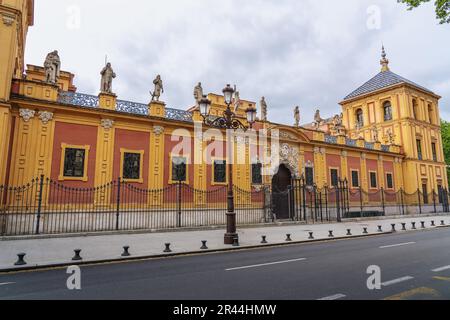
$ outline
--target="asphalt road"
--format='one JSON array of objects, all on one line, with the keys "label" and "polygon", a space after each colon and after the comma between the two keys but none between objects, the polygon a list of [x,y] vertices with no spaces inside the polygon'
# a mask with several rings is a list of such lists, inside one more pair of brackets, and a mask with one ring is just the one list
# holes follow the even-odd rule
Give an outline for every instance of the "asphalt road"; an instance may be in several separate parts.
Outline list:
[{"label": "asphalt road", "polygon": [[[421,231],[350,240],[288,246],[236,252],[182,257],[81,267],[81,290],[68,290],[66,286],[68,275],[64,269],[8,274],[0,274],[0,299],[126,299],[177,300],[308,300],[328,299],[353,300],[368,299],[372,300],[385,299],[450,299],[450,229],[444,228],[428,231]],[[367,268],[373,265],[381,267],[382,290],[369,290],[367,286]]]}]

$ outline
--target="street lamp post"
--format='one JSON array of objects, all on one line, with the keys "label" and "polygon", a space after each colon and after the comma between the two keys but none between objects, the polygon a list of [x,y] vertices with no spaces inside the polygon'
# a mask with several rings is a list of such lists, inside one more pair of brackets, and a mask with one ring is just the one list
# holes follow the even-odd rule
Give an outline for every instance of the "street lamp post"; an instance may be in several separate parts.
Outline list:
[{"label": "street lamp post", "polygon": [[[222,117],[216,117],[212,118],[210,115],[211,101],[205,96],[199,101],[200,112],[204,120],[204,124],[213,127],[229,130],[234,130],[241,129],[245,131],[252,128],[253,125],[256,121],[256,109],[253,107],[249,107],[246,111],[249,128],[245,125],[237,118],[235,113],[231,110],[231,106],[234,92],[234,89],[228,84],[223,90],[225,101],[227,107]],[[236,217],[234,197],[233,172],[233,167],[232,150],[233,144],[231,139],[227,139],[228,171],[228,181],[227,204],[227,219],[226,217],[227,229],[224,238],[224,243],[227,245],[231,245],[238,236],[236,229]]]}]

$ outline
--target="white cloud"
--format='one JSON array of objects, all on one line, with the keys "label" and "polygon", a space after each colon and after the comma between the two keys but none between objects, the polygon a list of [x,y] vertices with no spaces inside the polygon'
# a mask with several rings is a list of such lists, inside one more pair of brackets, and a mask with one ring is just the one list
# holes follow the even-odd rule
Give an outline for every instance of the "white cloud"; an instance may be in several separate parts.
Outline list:
[{"label": "white cloud", "polygon": [[[325,117],[340,112],[338,103],[343,97],[379,71],[380,43],[385,42],[393,71],[433,90],[444,97],[441,102],[442,116],[450,118],[445,106],[450,102],[449,73],[450,61],[443,58],[450,56],[450,46],[444,39],[449,39],[450,31],[449,25],[438,25],[431,5],[410,12],[402,5],[390,0],[367,1],[355,0],[340,1],[254,0],[239,1],[185,0],[156,1],[140,0],[127,1],[75,0],[69,1],[37,0],[35,26],[30,30],[26,58],[28,63],[41,65],[47,52],[58,48],[65,69],[76,74],[75,80],[80,92],[97,94],[100,74],[106,53],[118,76],[112,87],[120,98],[140,102],[148,102],[151,82],[156,74],[162,74],[166,91],[164,99],[170,107],[185,109],[193,104],[193,86],[201,80],[206,91],[219,92],[226,83],[238,84],[242,98],[258,101],[263,94],[268,100],[271,120],[283,123],[292,123],[292,109],[296,104],[302,107],[302,123],[312,120],[314,110],[319,107]],[[372,5],[379,6],[381,15],[381,30],[367,29],[367,8]],[[78,6],[80,10],[80,28],[68,28],[67,23],[74,11],[66,11],[71,6]]]}]

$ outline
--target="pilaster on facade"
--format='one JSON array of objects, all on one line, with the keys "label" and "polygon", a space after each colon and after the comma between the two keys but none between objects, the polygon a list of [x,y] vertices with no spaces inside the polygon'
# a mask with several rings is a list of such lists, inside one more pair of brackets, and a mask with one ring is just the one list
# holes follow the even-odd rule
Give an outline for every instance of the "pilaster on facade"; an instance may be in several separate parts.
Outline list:
[{"label": "pilaster on facade", "polygon": [[[100,120],[97,133],[97,146],[95,178],[95,186],[103,186],[109,183],[113,180],[114,146],[115,135],[114,120],[105,118]],[[108,189],[102,188],[97,195],[96,204],[98,206],[108,206],[111,202],[111,195]]]},{"label": "pilaster on facade", "polygon": [[8,156],[10,145],[10,141],[12,118],[10,108],[10,106],[0,104],[0,136],[2,137],[0,140],[0,185],[5,185],[7,178],[7,174],[6,169],[7,171]]},{"label": "pilaster on facade", "polygon": [[[193,158],[194,168],[194,189],[198,190],[207,191],[207,165],[205,157],[205,151],[207,147],[207,143],[204,138],[204,134],[202,132],[198,132],[194,137],[194,154]],[[195,196],[194,203],[196,207],[207,207],[207,201],[205,193],[201,192],[196,192],[194,196]]]},{"label": "pilaster on facade", "polygon": [[[155,125],[150,135],[150,144],[149,148],[150,152],[149,175],[148,188],[153,190],[160,189],[164,189],[164,161],[169,159],[165,159],[165,128],[159,125]],[[149,197],[148,201],[149,201],[151,205],[158,205],[162,204],[163,198],[161,194],[153,193],[153,198]]]}]

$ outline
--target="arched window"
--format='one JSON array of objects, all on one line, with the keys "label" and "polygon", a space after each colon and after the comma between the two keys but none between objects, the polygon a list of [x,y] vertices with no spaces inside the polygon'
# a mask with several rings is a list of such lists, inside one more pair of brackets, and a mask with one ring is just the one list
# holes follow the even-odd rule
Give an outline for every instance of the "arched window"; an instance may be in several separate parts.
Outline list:
[{"label": "arched window", "polygon": [[390,101],[385,101],[383,105],[384,117],[384,121],[389,121],[393,119],[392,112],[392,107]]},{"label": "arched window", "polygon": [[434,116],[434,112],[433,108],[431,104],[428,104],[428,108],[429,122],[432,124],[436,123],[435,122]]},{"label": "arched window", "polygon": [[358,109],[356,112],[356,125],[359,129],[360,128],[364,127],[364,118],[363,111],[362,109]]},{"label": "arched window", "polygon": [[415,120],[419,120],[418,107],[417,100],[415,99],[414,98],[412,102],[413,104],[413,116]]}]

